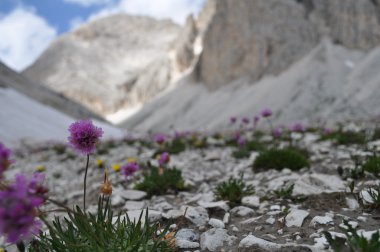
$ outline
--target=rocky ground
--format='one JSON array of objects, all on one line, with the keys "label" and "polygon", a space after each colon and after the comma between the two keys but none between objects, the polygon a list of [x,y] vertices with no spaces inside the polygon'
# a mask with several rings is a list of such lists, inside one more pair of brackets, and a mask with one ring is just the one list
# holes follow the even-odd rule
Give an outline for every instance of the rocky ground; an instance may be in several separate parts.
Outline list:
[{"label": "rocky ground", "polygon": [[[111,181],[113,185],[112,204],[115,208],[129,215],[130,218],[137,218],[143,209],[149,208],[149,217],[151,221],[160,221],[162,225],[169,225],[177,231],[176,243],[180,251],[324,251],[330,249],[322,231],[329,231],[335,236],[344,238],[343,221],[346,220],[367,238],[380,227],[380,211],[368,208],[372,201],[365,189],[380,183],[379,179],[369,173],[358,179],[344,178],[348,171],[355,169],[355,160],[372,156],[374,151],[380,149],[380,141],[369,141],[365,144],[339,145],[331,140],[320,141],[320,133],[307,132],[303,137],[299,134],[293,134],[298,146],[307,149],[309,153],[310,167],[295,171],[288,169],[253,172],[252,164],[259,152],[252,151],[249,157],[240,159],[234,158],[232,154],[237,147],[226,146],[224,138],[207,137],[205,148],[188,147],[181,153],[171,155],[170,166],[174,166],[181,170],[188,190],[149,198],[145,192],[133,189],[136,182],[141,180],[141,171],[133,179],[128,179],[110,167],[120,164],[125,164],[130,157],[136,158],[140,164],[149,161],[153,164],[158,163],[153,154],[157,151],[157,145],[146,146],[140,141],[116,140],[102,143],[97,153],[91,156],[87,183],[89,211],[95,211],[104,170],[98,166],[100,159],[104,162],[104,166],[109,168]],[[46,173],[46,183],[50,190],[52,197],[71,206],[75,204],[82,204],[82,191],[85,157],[77,155],[70,147],[55,143],[36,146],[25,146],[13,152],[16,162],[8,172],[7,178],[20,171],[29,172],[39,170]],[[231,206],[229,202],[217,200],[214,191],[216,185],[232,176],[238,178],[242,173],[245,184],[254,186],[255,194],[243,197],[241,205]],[[291,195],[276,195],[273,191],[287,188],[294,183]],[[271,136],[264,136],[261,140],[266,145],[274,144]],[[350,192],[349,185],[355,180],[354,194]],[[286,145],[287,141],[280,141],[279,145]]]}]

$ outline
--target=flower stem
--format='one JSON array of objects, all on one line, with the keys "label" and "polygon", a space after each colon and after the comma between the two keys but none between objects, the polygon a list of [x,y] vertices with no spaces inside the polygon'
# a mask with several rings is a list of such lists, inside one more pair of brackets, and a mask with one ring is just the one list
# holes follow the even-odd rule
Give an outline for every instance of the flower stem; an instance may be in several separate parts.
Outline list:
[{"label": "flower stem", "polygon": [[84,182],[84,188],[83,203],[83,210],[85,213],[86,209],[86,184],[87,174],[89,162],[89,154],[87,154],[87,159],[85,171]]}]

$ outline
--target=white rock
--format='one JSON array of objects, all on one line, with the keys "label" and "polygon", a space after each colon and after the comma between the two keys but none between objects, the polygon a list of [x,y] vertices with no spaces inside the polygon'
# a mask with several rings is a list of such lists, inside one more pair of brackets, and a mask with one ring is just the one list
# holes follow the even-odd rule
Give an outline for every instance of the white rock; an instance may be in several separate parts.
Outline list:
[{"label": "white rock", "polygon": [[230,208],[227,203],[226,201],[209,202],[201,201],[197,201],[198,205],[202,207],[207,209],[208,208],[219,208],[225,211],[228,211]]},{"label": "white rock", "polygon": [[185,217],[198,226],[204,225],[207,224],[207,223],[209,219],[208,213],[206,209],[202,207],[192,207],[182,206],[181,209],[183,212],[184,214],[187,207],[187,209]]},{"label": "white rock", "polygon": [[176,235],[176,239],[180,239],[190,241],[199,241],[199,234],[197,233],[192,229],[179,229]]},{"label": "white rock", "polygon": [[289,214],[287,215],[285,219],[286,221],[286,226],[289,227],[295,226],[297,227],[301,227],[305,218],[309,215],[309,212],[304,210],[295,209],[291,209]]},{"label": "white rock", "polygon": [[223,223],[228,224],[230,219],[230,213],[225,213],[225,214],[223,218]]},{"label": "white rock", "polygon": [[129,200],[128,202],[127,200],[123,208],[129,210],[133,210],[144,209],[146,207],[146,203],[143,201],[135,201]]},{"label": "white rock", "polygon": [[214,227],[215,228],[223,228],[225,227],[225,223],[224,225],[223,221],[213,218],[211,218],[208,223],[210,225]]},{"label": "white rock", "polygon": [[252,207],[259,207],[260,205],[260,198],[257,196],[246,196],[242,198],[242,204]]},{"label": "white rock", "polygon": [[201,245],[197,242],[193,242],[185,240],[180,239],[176,239],[176,244],[178,248],[186,249],[190,249],[199,248],[200,246]]},{"label": "white rock", "polygon": [[273,218],[272,216],[270,217],[266,220],[266,223],[271,224],[271,225],[275,223],[276,222],[275,218]]},{"label": "white rock", "polygon": [[224,246],[225,244],[232,245],[233,243],[237,238],[234,236],[229,236],[226,229],[216,228],[212,228],[206,232],[201,235],[200,240],[201,249],[204,250],[208,249],[210,251],[218,251],[219,248]]},{"label": "white rock", "polygon": [[120,188],[115,188],[113,191],[113,195],[117,195],[127,200],[140,200],[147,196],[147,193],[143,191],[135,190],[126,190],[122,188],[118,187]]},{"label": "white rock", "polygon": [[230,213],[237,216],[244,217],[252,215],[255,213],[253,209],[246,207],[242,206],[238,206],[231,209]]},{"label": "white rock", "polygon": [[248,235],[248,236],[241,240],[239,244],[239,248],[248,248],[252,247],[257,246],[263,249],[271,251],[276,250],[281,248],[281,246],[275,243],[267,241],[263,239],[257,237],[253,235]]},{"label": "white rock", "polygon": [[326,225],[329,224],[333,224],[333,219],[329,216],[315,216],[311,221],[309,225],[310,226],[314,226],[315,228],[316,224]]},{"label": "white rock", "polygon": [[349,209],[358,209],[360,206],[357,200],[353,198],[349,197],[346,197],[346,203]]}]

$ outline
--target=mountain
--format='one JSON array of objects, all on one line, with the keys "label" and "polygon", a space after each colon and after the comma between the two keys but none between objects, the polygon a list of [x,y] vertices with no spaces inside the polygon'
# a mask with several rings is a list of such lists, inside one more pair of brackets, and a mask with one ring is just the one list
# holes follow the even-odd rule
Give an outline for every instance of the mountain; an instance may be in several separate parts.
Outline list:
[{"label": "mountain", "polygon": [[25,95],[43,104],[54,108],[74,118],[94,118],[99,120],[103,120],[100,116],[95,113],[84,107],[80,104],[69,99],[63,95],[58,94],[42,85],[38,84],[19,74],[12,70],[4,64],[0,62],[0,87],[7,87],[12,88]]},{"label": "mountain", "polygon": [[[187,74],[173,90],[147,104],[139,113],[122,123],[124,127],[141,130],[152,130],[163,131],[171,128],[182,129],[215,129],[227,124],[228,117],[236,115],[253,117],[264,107],[271,107],[277,113],[273,119],[275,123],[288,124],[295,121],[332,123],[347,119],[351,120],[374,117],[380,113],[380,101],[375,97],[379,97],[380,77],[375,69],[379,66],[378,58],[380,41],[380,12],[378,1],[364,0],[349,0],[345,1],[333,0],[240,0],[210,0],[200,18],[194,22],[204,24],[196,26],[195,37],[200,39],[201,51],[196,55],[186,55],[194,59]],[[189,39],[187,43],[193,43],[193,48],[198,47],[196,39]]]},{"label": "mountain", "polygon": [[175,77],[175,73],[171,55],[172,45],[180,30],[179,26],[168,20],[157,21],[151,18],[121,14],[93,21],[80,27],[74,31],[64,35],[55,41],[51,45],[41,56],[38,60],[22,73],[32,80],[44,84],[53,90],[81,103],[90,109],[104,116],[116,112],[120,109],[145,102],[168,86]]}]

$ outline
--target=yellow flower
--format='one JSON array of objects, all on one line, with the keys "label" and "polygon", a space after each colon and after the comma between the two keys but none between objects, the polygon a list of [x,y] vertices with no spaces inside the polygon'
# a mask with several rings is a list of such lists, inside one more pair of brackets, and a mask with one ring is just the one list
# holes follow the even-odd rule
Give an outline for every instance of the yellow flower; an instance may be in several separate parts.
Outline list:
[{"label": "yellow flower", "polygon": [[0,252],[4,252],[6,251],[2,248],[0,248]]},{"label": "yellow flower", "polygon": [[133,157],[129,157],[127,160],[127,163],[137,163],[137,158]]},{"label": "yellow flower", "polygon": [[[43,172],[47,169],[46,168],[44,165],[40,165],[36,167],[36,171],[39,172]],[[1,252],[1,249],[0,251]]]},{"label": "yellow flower", "polygon": [[104,161],[102,159],[98,159],[97,158],[96,163],[99,168],[103,168],[104,166]]},{"label": "yellow flower", "polygon": [[112,167],[113,170],[117,172],[120,171],[121,167],[121,165],[119,164],[113,164]]}]

